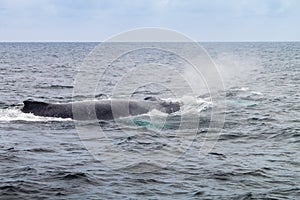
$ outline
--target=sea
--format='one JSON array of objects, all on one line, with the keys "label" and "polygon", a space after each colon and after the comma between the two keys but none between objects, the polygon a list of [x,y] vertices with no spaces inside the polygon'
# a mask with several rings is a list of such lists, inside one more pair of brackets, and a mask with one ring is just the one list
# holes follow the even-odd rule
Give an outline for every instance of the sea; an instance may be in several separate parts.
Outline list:
[{"label": "sea", "polygon": [[[130,91],[130,98],[141,100],[150,96],[159,98],[168,103],[175,101],[182,103],[181,112],[173,113],[169,116],[156,110],[139,116],[131,116],[115,120],[90,122],[86,121],[82,122],[70,119],[36,116],[30,113],[21,113],[23,101],[28,99],[50,103],[64,103],[84,100],[92,98],[75,92],[79,73],[94,74],[85,68],[89,63],[87,59],[101,43],[52,42],[14,43],[5,42],[0,44],[0,199],[299,199],[300,192],[300,42],[214,42],[200,43],[219,75],[215,75],[222,83],[223,91],[203,90],[203,93],[195,95],[189,94],[185,95],[176,78],[187,77],[194,86],[201,82],[196,76],[185,76],[184,61],[176,55],[155,48],[143,49],[122,56],[109,65],[103,76],[96,74],[100,78],[91,96],[96,100],[118,98],[118,91]],[[222,91],[226,107],[219,108],[219,102],[210,97]],[[105,50],[97,59],[105,60],[115,48]],[[172,88],[162,85],[173,82],[175,86]],[[137,84],[125,84],[129,81],[133,82],[138,79]],[[221,118],[214,119],[213,111]],[[164,70],[160,73],[156,66]],[[134,71],[140,67],[143,71]],[[157,84],[156,80],[164,80]]]}]

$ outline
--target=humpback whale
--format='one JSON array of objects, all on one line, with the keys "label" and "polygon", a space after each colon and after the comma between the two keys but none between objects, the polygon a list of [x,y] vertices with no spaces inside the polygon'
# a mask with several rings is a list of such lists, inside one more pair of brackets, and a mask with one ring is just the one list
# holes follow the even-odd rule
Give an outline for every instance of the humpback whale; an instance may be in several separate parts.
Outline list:
[{"label": "humpback whale", "polygon": [[[152,97],[148,97],[143,100],[127,100],[109,99],[93,101],[83,101],[67,103],[50,103],[28,100],[23,101],[24,107],[20,110],[25,113],[31,113],[38,116],[52,117],[69,118],[80,120],[84,120],[95,119],[95,117],[100,120],[110,120],[116,118],[139,115],[147,113],[150,111],[155,109],[165,113],[170,114],[176,112],[180,110],[180,102],[169,102],[159,99]],[[94,110],[96,112],[91,112]]]}]

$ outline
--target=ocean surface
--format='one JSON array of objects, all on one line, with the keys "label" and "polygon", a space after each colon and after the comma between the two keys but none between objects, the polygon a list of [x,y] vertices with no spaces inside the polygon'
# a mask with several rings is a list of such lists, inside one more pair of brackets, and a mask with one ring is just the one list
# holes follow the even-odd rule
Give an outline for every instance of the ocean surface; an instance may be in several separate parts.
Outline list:
[{"label": "ocean surface", "polygon": [[[208,129],[211,122],[211,111],[219,103],[211,102],[207,91],[198,96],[174,96],[168,88],[158,85],[149,85],[138,88],[132,93],[133,98],[140,99],[151,96],[183,102],[185,125],[193,119],[196,112],[199,117],[199,125],[195,130],[187,126],[181,128],[181,132],[194,134],[194,138],[188,137],[188,147],[182,152],[176,149],[185,138],[179,138],[175,133],[183,119],[180,113],[167,118],[166,123],[161,127],[161,121],[152,120],[166,117],[160,113],[151,113],[141,116],[125,118],[118,121],[104,121],[82,124],[86,132],[100,126],[108,139],[97,139],[98,149],[91,151],[82,140],[75,120],[35,116],[21,112],[22,102],[27,99],[49,102],[71,102],[74,98],[73,94],[75,77],[90,52],[99,44],[95,43],[0,43],[0,199],[229,199],[298,199],[300,194],[300,42],[280,42],[259,43],[243,43],[201,43],[217,67],[222,77],[226,95],[226,105],[224,126],[213,148],[204,156],[200,155],[201,146],[207,137]],[[112,70],[108,70],[95,93],[98,99],[111,98],[110,94],[116,83],[131,67],[147,64],[156,65],[169,65],[178,69],[183,66],[180,59],[153,49],[139,51],[126,55],[112,63]],[[155,80],[156,75],[148,69],[149,76]],[[76,99],[85,100],[84,96],[77,95]],[[107,49],[107,54],[115,49]]]}]

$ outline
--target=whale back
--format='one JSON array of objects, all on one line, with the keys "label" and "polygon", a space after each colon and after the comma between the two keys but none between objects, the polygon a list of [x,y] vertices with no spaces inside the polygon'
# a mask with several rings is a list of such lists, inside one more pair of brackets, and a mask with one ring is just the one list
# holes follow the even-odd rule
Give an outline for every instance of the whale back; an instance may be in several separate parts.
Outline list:
[{"label": "whale back", "polygon": [[24,101],[23,102],[24,106],[23,107],[21,110],[23,111],[21,112],[27,113],[31,112],[32,109],[36,109],[40,110],[41,109],[45,109],[45,108],[48,104],[43,102],[39,102],[30,100],[26,100]]},{"label": "whale back", "polygon": [[24,107],[20,110],[25,113],[31,113],[38,116],[53,117],[68,118],[72,118],[72,105],[70,104],[53,104],[42,102],[31,100],[27,100],[23,101]]},{"label": "whale back", "polygon": [[32,113],[38,116],[52,117],[69,118],[73,118],[77,120],[90,120],[95,118],[95,117],[101,120],[110,120],[116,118],[122,117],[133,116],[147,113],[152,110],[155,109],[169,114],[180,110],[180,104],[177,102],[167,102],[159,99],[153,98],[147,98],[141,101],[135,100],[111,100],[89,101],[78,102],[68,103],[48,103],[29,100],[24,101],[24,107],[20,110],[25,113]]}]

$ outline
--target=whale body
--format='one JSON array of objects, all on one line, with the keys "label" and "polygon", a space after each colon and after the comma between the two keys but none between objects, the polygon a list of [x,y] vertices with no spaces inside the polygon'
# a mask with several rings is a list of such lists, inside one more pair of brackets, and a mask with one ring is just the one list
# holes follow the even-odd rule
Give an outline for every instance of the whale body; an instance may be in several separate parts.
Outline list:
[{"label": "whale body", "polygon": [[143,100],[139,101],[140,100],[110,100],[86,101],[66,103],[49,103],[30,100],[23,101],[24,107],[20,110],[25,113],[31,113],[38,116],[50,117],[69,118],[80,120],[87,120],[96,118],[100,120],[110,120],[116,118],[139,115],[147,113],[150,111],[155,109],[168,114],[176,112],[180,110],[180,106],[179,102],[168,102],[158,99],[152,97],[148,97]]}]

